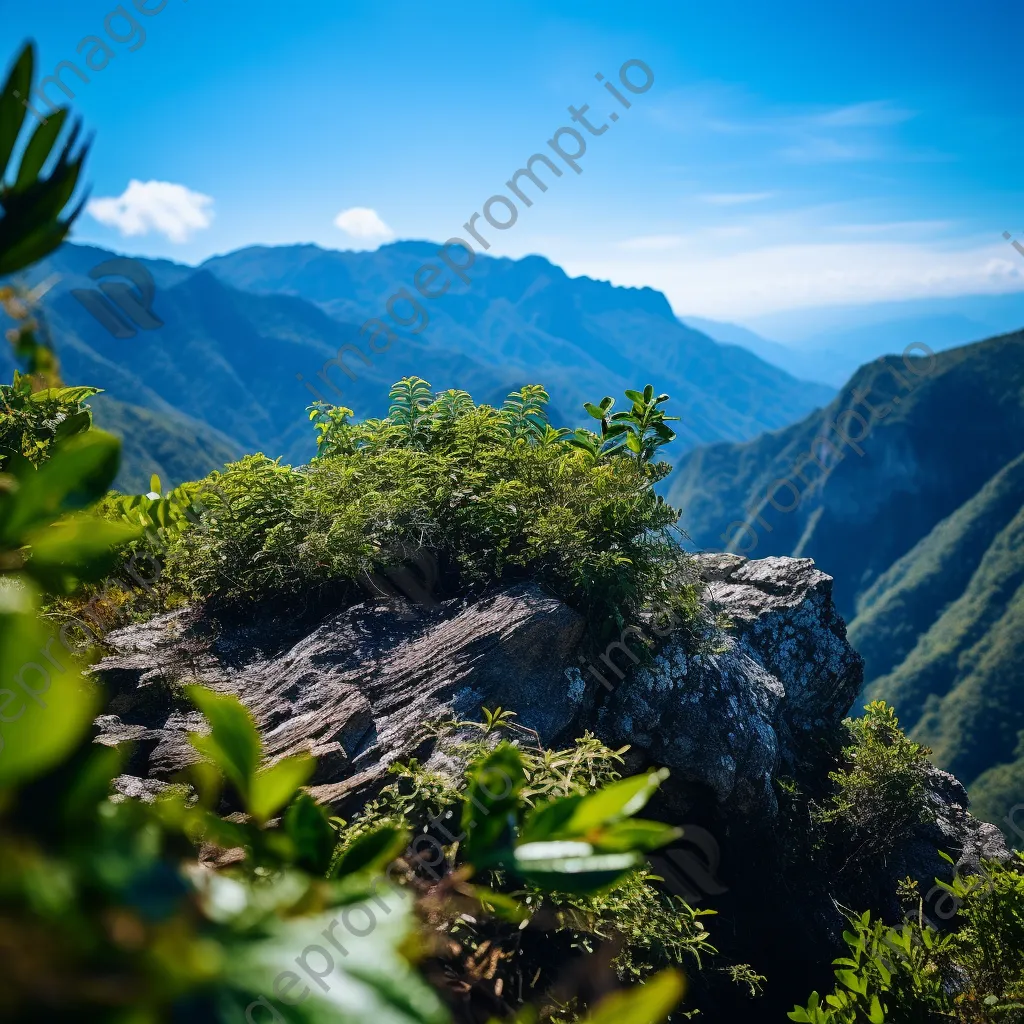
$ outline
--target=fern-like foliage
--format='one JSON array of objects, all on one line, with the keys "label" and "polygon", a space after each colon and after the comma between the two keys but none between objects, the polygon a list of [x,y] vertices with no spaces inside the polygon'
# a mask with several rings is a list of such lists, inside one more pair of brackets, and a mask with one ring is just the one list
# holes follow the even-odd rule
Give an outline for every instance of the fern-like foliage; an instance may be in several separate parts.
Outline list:
[{"label": "fern-like foliage", "polygon": [[524,438],[535,441],[544,436],[548,424],[546,406],[550,400],[548,392],[540,385],[526,385],[519,390],[510,393],[503,404],[502,413],[507,425],[508,431],[513,438]]},{"label": "fern-like foliage", "polygon": [[450,389],[438,394],[432,406],[433,419],[436,426],[441,428],[450,426],[462,417],[472,411],[476,407],[469,393],[463,390],[455,389]]},{"label": "fern-like foliage", "polygon": [[393,385],[389,393],[390,403],[388,421],[397,428],[398,434],[407,445],[414,448],[425,447],[430,437],[430,429],[433,418],[431,410],[434,400],[434,396],[429,383],[416,376],[402,378]]}]

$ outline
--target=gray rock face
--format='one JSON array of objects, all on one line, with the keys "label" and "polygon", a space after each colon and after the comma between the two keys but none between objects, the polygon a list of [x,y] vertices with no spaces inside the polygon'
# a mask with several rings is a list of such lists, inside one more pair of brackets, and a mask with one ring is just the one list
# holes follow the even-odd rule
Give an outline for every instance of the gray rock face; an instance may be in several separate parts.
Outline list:
[{"label": "gray rock face", "polygon": [[752,561],[733,554],[699,556],[702,576],[708,583],[709,603],[732,620],[738,645],[780,681],[786,693],[782,711],[787,726],[795,732],[819,731],[844,718],[863,682],[863,661],[847,641],[846,627],[832,600],[832,579],[814,566],[813,560],[773,557]]},{"label": "gray rock face", "polygon": [[305,749],[319,757],[315,782],[325,785],[322,795],[338,797],[383,775],[393,761],[424,753],[430,739],[429,723],[450,716],[479,719],[481,705],[515,708],[520,723],[549,743],[582,714],[585,701],[584,687],[571,685],[566,672],[583,632],[583,621],[574,611],[529,584],[468,604],[452,601],[419,617],[406,608],[361,604],[329,617],[302,640],[275,653],[260,653],[277,647],[274,624],[228,627],[212,633],[189,612],[172,613],[109,635],[106,642],[116,651],[98,664],[96,672],[114,694],[106,714],[97,720],[99,743],[133,742],[136,750],[128,772],[166,781],[196,758],[186,733],[205,729],[202,717],[173,698],[172,683],[199,682],[215,690],[236,693],[254,713],[271,760]]},{"label": "gray rock face", "polygon": [[726,614],[733,624],[714,653],[687,655],[681,640],[671,639],[650,665],[639,669],[615,690],[600,715],[601,734],[611,743],[629,743],[645,749],[653,761],[670,767],[678,778],[708,787],[725,813],[771,821],[778,811],[772,781],[780,764],[798,761],[800,740],[809,732],[834,727],[846,714],[862,682],[862,661],[846,640],[844,624],[831,601],[831,578],[816,569],[810,559],[768,558],[754,562],[737,555],[700,555],[701,574],[707,583],[707,602],[714,611]]},{"label": "gray rock face", "polygon": [[[1010,859],[1004,836],[996,825],[978,820],[968,813],[970,802],[965,787],[950,773],[931,766],[925,783],[929,804],[935,816],[934,823],[921,830],[915,838],[915,847],[919,847],[919,857],[937,859],[936,850],[958,853],[961,866],[976,869],[985,861],[1006,861]],[[946,870],[944,861],[941,868],[936,864],[935,876]],[[913,874],[913,848],[908,857],[912,867],[907,873]]]}]

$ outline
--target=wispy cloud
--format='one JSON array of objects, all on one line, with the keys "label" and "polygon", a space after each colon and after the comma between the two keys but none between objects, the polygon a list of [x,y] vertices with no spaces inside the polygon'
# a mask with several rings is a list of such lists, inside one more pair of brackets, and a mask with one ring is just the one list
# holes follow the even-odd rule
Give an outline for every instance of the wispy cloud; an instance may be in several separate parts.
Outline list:
[{"label": "wispy cloud", "polygon": [[760,202],[772,197],[776,193],[770,192],[733,192],[731,193],[713,193],[700,196],[701,201],[709,204],[726,206],[746,204]]},{"label": "wispy cloud", "polygon": [[619,248],[636,251],[659,251],[672,249],[678,247],[684,240],[683,236],[667,234],[668,235],[654,235],[631,238],[618,243]]},{"label": "wispy cloud", "polygon": [[832,230],[849,235],[870,235],[897,234],[905,237],[909,233],[920,234],[934,234],[947,231],[954,226],[954,222],[946,220],[911,220],[905,221],[873,222],[838,224]]},{"label": "wispy cloud", "polygon": [[808,137],[793,145],[782,148],[778,154],[783,158],[794,162],[809,163],[859,162],[881,159],[887,155],[887,149],[872,142],[846,142],[827,137]]},{"label": "wispy cloud", "polygon": [[213,218],[213,198],[176,183],[156,181],[141,182],[133,179],[121,196],[96,198],[87,204],[87,213],[100,223],[117,228],[122,236],[137,236],[155,232],[175,243],[186,243],[195,232],[209,227]]},{"label": "wispy cloud", "polygon": [[708,141],[733,139],[740,147],[744,138],[760,154],[759,164],[771,161],[814,163],[862,162],[894,158],[899,152],[896,134],[899,126],[917,116],[916,112],[890,99],[875,99],[825,107],[819,104],[786,105],[765,104],[762,99],[739,88],[717,85],[698,85],[673,92],[651,115],[670,130],[696,138],[703,135]]},{"label": "wispy cloud", "polygon": [[395,233],[382,219],[374,209],[362,207],[352,207],[341,212],[334,218],[334,225],[351,237],[363,241],[372,241],[381,242],[390,240],[395,237]]},{"label": "wispy cloud", "polygon": [[836,108],[810,117],[808,122],[828,127],[856,128],[882,126],[902,123],[916,116],[915,112],[898,106],[886,100],[856,103]]}]

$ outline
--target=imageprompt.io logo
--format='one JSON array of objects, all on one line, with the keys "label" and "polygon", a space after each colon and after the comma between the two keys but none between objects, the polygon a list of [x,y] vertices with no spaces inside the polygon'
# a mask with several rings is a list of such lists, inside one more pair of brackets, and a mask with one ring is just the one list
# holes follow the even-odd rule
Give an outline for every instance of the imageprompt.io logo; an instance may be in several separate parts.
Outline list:
[{"label": "imageprompt.io logo", "polygon": [[72,289],[71,294],[114,338],[123,339],[135,337],[139,331],[157,330],[165,323],[152,311],[156,288],[153,278],[145,266],[137,260],[120,257],[103,262],[92,269],[88,275],[95,280],[111,277],[125,277],[131,284],[120,281],[101,281],[95,289]]},{"label": "imageprompt.io logo", "polygon": [[655,871],[663,880],[668,891],[694,905],[709,896],[723,895],[728,889],[717,877],[721,856],[718,842],[708,830],[696,825],[683,825],[683,837],[666,847],[662,848],[650,855],[650,862]]}]

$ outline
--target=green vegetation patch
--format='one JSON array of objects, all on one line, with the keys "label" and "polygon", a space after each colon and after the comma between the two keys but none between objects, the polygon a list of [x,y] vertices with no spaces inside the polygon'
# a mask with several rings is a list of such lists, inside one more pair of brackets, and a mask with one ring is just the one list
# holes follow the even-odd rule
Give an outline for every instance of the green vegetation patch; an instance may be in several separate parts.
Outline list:
[{"label": "green vegetation patch", "polygon": [[[501,409],[475,404],[466,392],[432,393],[427,382],[408,377],[394,385],[389,417],[352,424],[350,409],[317,405],[309,410],[318,432],[318,456],[310,465],[293,469],[263,455],[249,455],[195,485],[187,497],[202,496],[201,527],[166,530],[156,542],[165,565],[165,585],[182,597],[230,607],[267,599],[350,590],[363,598],[366,580],[427,554],[439,573],[429,582],[443,596],[477,590],[494,583],[533,579],[580,610],[596,631],[617,631],[654,605],[680,612],[682,621],[692,620],[698,610],[696,573],[671,532],[679,515],[654,489],[671,468],[653,457],[674,436],[660,407],[668,396],[630,391],[626,411],[612,413],[612,398],[588,409],[600,423],[600,432],[556,429],[547,422],[545,389],[532,385],[510,395]],[[111,500],[105,512],[116,519],[127,512],[123,501]]]}]

